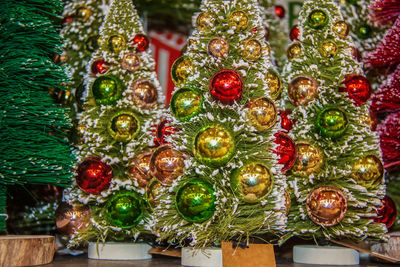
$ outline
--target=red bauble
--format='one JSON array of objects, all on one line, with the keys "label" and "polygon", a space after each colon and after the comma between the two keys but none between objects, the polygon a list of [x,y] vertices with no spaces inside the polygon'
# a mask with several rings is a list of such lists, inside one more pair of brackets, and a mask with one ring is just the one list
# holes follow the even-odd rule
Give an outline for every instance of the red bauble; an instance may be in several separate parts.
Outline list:
[{"label": "red bauble", "polygon": [[142,52],[148,49],[149,47],[149,40],[147,36],[142,34],[136,34],[132,41],[133,44],[136,50]]},{"label": "red bauble", "polygon": [[285,10],[283,6],[279,5],[275,5],[275,14],[281,19],[285,17]]},{"label": "red bauble", "polygon": [[344,91],[348,93],[349,98],[353,100],[357,106],[361,105],[367,102],[371,95],[371,87],[369,81],[364,76],[358,75],[351,75],[347,77],[343,83],[345,86]]},{"label": "red bauble", "polygon": [[95,77],[98,74],[105,74],[108,70],[108,63],[106,63],[104,59],[97,59],[92,63],[91,68],[92,73]]},{"label": "red bauble", "polygon": [[296,160],[296,147],[294,142],[286,133],[282,132],[278,132],[273,135],[277,138],[274,141],[274,143],[278,144],[275,151],[274,152],[278,155],[279,161],[278,159],[278,163],[284,165],[282,169],[280,170],[284,173],[292,167]]},{"label": "red bauble", "polygon": [[77,170],[77,174],[76,181],[79,187],[85,192],[91,194],[100,194],[101,191],[108,188],[113,175],[111,166],[104,163],[99,159],[95,158],[88,158],[82,162],[79,166]]},{"label": "red bauble", "polygon": [[394,201],[388,196],[387,195],[381,200],[382,202],[382,206],[377,212],[377,216],[378,217],[374,218],[374,222],[380,223],[384,223],[388,229],[389,228],[390,228],[394,223],[396,219],[397,211]]},{"label": "red bauble", "polygon": [[220,71],[219,71],[214,75],[210,81],[210,92],[213,98],[220,101],[222,103],[226,104],[230,104],[241,97],[243,92],[243,81],[240,75],[234,70],[225,69]]},{"label": "red bauble", "polygon": [[73,20],[74,16],[71,15],[71,16],[64,17],[63,22],[64,23],[71,23]]},{"label": "red bauble", "polygon": [[289,36],[291,41],[297,41],[299,36],[299,29],[298,25],[294,25],[291,29],[290,31],[290,35]]},{"label": "red bauble", "polygon": [[286,111],[282,110],[279,114],[281,118],[281,128],[286,130],[288,133],[293,127],[293,121],[288,118],[289,114],[291,113],[290,111]]},{"label": "red bauble", "polygon": [[172,135],[173,133],[177,131],[176,129],[171,126],[167,125],[170,123],[168,120],[164,119],[157,125],[152,125],[155,127],[152,130],[155,134],[154,142],[155,146],[158,146],[169,143],[167,141],[166,143],[165,137],[168,136]]}]

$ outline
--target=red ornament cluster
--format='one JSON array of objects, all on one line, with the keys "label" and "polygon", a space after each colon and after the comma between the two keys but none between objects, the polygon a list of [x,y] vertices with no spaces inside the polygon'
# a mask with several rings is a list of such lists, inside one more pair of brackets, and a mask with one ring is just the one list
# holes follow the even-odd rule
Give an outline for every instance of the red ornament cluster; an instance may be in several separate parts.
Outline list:
[{"label": "red ornament cluster", "polygon": [[81,163],[77,169],[77,174],[76,181],[79,187],[85,192],[89,194],[100,194],[101,191],[108,188],[113,175],[111,166],[104,163],[99,159],[95,158],[88,158]]},{"label": "red ornament cluster", "polygon": [[286,133],[282,132],[279,132],[274,134],[275,138],[274,143],[279,145],[276,148],[275,152],[279,158],[278,163],[284,165],[282,169],[280,170],[284,173],[292,167],[296,160],[296,147],[294,142]]},{"label": "red ornament cluster", "polygon": [[299,36],[299,32],[300,33],[298,25],[294,25],[291,29],[290,31],[290,35],[289,36],[291,41],[297,41]]},{"label": "red ornament cluster", "polygon": [[91,66],[91,71],[94,76],[98,75],[99,74],[105,74],[108,70],[109,66],[108,63],[106,63],[104,59],[98,59],[94,61]]},{"label": "red ornament cluster", "polygon": [[378,130],[380,137],[380,145],[382,152],[384,164],[385,169],[392,171],[400,168],[400,110],[399,112],[390,114],[382,123],[378,128]]},{"label": "red ornament cluster", "polygon": [[394,201],[388,196],[387,195],[381,200],[382,204],[381,208],[377,211],[377,216],[378,217],[374,218],[374,222],[380,223],[384,223],[388,229],[389,228],[394,224],[394,223],[396,219],[397,211]]},{"label": "red ornament cluster", "polygon": [[145,51],[149,48],[149,44],[150,44],[149,40],[147,36],[142,34],[136,34],[132,41],[132,43],[137,52],[141,52]]},{"label": "red ornament cluster", "polygon": [[285,16],[285,10],[283,6],[279,5],[275,5],[275,12],[276,16],[280,18],[281,19],[283,19]]},{"label": "red ornament cluster", "polygon": [[224,104],[231,104],[242,96],[243,90],[243,81],[240,75],[236,71],[228,69],[224,69],[215,73],[213,77],[211,78],[209,88],[210,86],[210,92],[213,98],[219,101]]},{"label": "red ornament cluster", "polygon": [[167,125],[170,123],[167,119],[163,119],[158,125],[153,125],[152,128],[152,132],[155,133],[154,144],[157,147],[164,144],[166,144],[169,142],[166,142],[165,137],[168,136],[172,135],[173,133],[177,131],[176,129],[171,126]]},{"label": "red ornament cluster", "polygon": [[279,113],[279,114],[281,118],[281,128],[287,131],[288,133],[293,127],[293,121],[288,117],[290,113],[290,111],[281,110]]},{"label": "red ornament cluster", "polygon": [[364,76],[358,75],[351,75],[347,77],[343,83],[345,86],[344,91],[348,93],[348,97],[354,101],[357,106],[361,105],[367,102],[371,95],[372,90],[369,81]]}]

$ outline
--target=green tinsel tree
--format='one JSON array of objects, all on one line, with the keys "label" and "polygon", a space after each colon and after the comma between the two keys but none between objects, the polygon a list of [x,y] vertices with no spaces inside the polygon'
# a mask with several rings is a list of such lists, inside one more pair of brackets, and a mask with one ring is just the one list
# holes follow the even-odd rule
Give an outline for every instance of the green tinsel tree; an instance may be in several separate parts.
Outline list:
[{"label": "green tinsel tree", "polygon": [[0,231],[5,231],[6,207],[6,185],[21,184],[45,184],[68,185],[72,175],[71,171],[73,159],[66,137],[65,130],[71,126],[71,121],[68,116],[68,110],[61,108],[53,102],[47,90],[50,87],[63,89],[62,84],[68,80],[63,69],[52,62],[50,55],[60,53],[61,40],[56,28],[51,21],[55,19],[62,9],[62,1],[46,0],[24,0],[18,1],[6,0],[0,2],[0,67],[0,90],[1,94],[0,103],[1,108],[0,131],[1,140],[0,145],[0,159],[2,166],[0,173]]},{"label": "green tinsel tree", "polygon": [[77,158],[76,178],[71,189],[65,192],[67,201],[75,207],[91,210],[89,227],[85,229],[77,229],[70,242],[72,246],[91,241],[131,241],[148,239],[150,233],[147,224],[151,210],[145,199],[146,188],[152,177],[149,171],[149,162],[152,155],[153,140],[152,127],[163,116],[161,106],[164,100],[161,88],[154,72],[155,64],[151,54],[150,44],[135,8],[130,0],[119,0],[113,2],[100,30],[100,47],[91,57],[84,81],[87,93],[85,100],[85,109],[79,116],[80,137],[76,150]]},{"label": "green tinsel tree", "polygon": [[306,0],[300,14],[299,26],[300,32],[299,41],[291,44],[288,49],[289,61],[285,67],[283,77],[288,83],[287,95],[293,109],[292,117],[295,121],[291,134],[296,141],[297,159],[287,177],[289,186],[292,191],[292,203],[289,215],[287,229],[288,233],[284,239],[294,236],[318,239],[318,238],[333,239],[347,238],[358,239],[372,238],[381,239],[386,231],[385,225],[373,222],[376,211],[381,205],[381,199],[385,196],[384,173],[377,134],[371,131],[369,115],[369,100],[371,89],[368,81],[363,74],[360,64],[355,61],[351,49],[352,45],[348,36],[348,28],[339,12],[338,6],[331,0],[320,0],[316,1]]},{"label": "green tinsel tree", "polygon": [[265,32],[258,2],[254,0],[242,0],[228,1],[204,0],[200,9],[202,13],[196,14],[193,34],[189,37],[187,51],[174,64],[171,71],[176,87],[170,104],[172,116],[169,120],[177,130],[175,134],[167,137],[175,149],[186,156],[184,173],[178,173],[163,183],[171,185],[158,190],[155,199],[156,206],[153,218],[154,230],[160,241],[166,241],[171,244],[196,247],[217,246],[223,241],[233,240],[247,242],[262,235],[269,240],[277,237],[283,230],[286,222],[285,193],[285,179],[275,153],[278,148],[274,134],[278,133],[279,123],[276,99],[280,94],[279,78],[270,61],[270,48],[265,39]]}]

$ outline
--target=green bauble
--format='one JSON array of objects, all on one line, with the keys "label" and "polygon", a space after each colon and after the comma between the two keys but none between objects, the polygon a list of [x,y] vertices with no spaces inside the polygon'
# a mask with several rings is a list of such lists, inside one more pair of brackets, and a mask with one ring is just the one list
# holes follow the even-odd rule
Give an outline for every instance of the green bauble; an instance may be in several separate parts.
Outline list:
[{"label": "green bauble", "polygon": [[235,141],[232,135],[229,131],[222,127],[217,125],[211,125],[205,127],[198,132],[195,138],[193,152],[197,160],[209,166],[216,167],[222,166],[228,162],[233,156],[235,152]]},{"label": "green bauble", "polygon": [[360,24],[362,25],[357,26],[355,32],[358,38],[362,39],[366,39],[370,38],[372,32],[372,28],[369,25],[365,24]]},{"label": "green bauble", "polygon": [[202,180],[193,180],[183,185],[178,191],[176,195],[175,204],[178,212],[182,217],[188,221],[197,223],[205,221],[212,217],[215,211],[216,204],[215,203],[216,199],[214,194],[214,190],[210,184]]},{"label": "green bauble", "polygon": [[170,106],[172,114],[178,119],[182,121],[188,120],[193,117],[197,115],[201,110],[203,101],[203,97],[197,90],[190,88],[185,87],[180,89],[176,92],[174,94],[171,99],[171,103]]},{"label": "green bauble", "polygon": [[231,178],[231,186],[235,191],[243,200],[247,202],[252,203],[258,202],[263,199],[269,195],[272,189],[273,183],[273,177],[270,169],[263,164],[259,163],[250,163],[235,171]]},{"label": "green bauble", "polygon": [[324,109],[317,115],[316,126],[317,130],[319,131],[322,136],[327,137],[333,138],[340,137],[346,130],[348,126],[348,120],[346,115],[341,109],[333,107],[329,107]]},{"label": "green bauble", "polygon": [[311,12],[308,17],[308,24],[311,28],[315,29],[319,29],[327,25],[328,21],[329,20],[327,15],[326,12],[325,12],[321,10],[315,10]]},{"label": "green bauble", "polygon": [[112,75],[106,75],[108,76],[103,76],[96,79],[92,85],[92,92],[95,99],[98,104],[106,105],[113,104],[121,97],[122,93],[122,88],[121,83],[118,78]]},{"label": "green bauble", "polygon": [[116,195],[108,202],[107,207],[107,217],[109,222],[114,226],[124,228],[131,228],[137,224],[141,220],[143,216],[143,207],[141,199],[141,196],[133,192],[126,192],[124,193],[120,193]]}]

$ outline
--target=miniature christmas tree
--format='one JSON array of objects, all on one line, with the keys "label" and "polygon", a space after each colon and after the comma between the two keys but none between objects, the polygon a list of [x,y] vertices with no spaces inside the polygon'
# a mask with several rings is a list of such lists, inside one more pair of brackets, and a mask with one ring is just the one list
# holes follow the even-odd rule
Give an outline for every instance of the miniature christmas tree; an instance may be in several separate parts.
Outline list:
[{"label": "miniature christmas tree", "polygon": [[261,0],[260,3],[262,17],[264,21],[264,25],[266,28],[266,39],[270,44],[271,48],[272,58],[277,61],[272,63],[277,65],[280,71],[282,69],[285,63],[286,57],[287,38],[288,32],[288,26],[284,19],[286,14],[284,7],[280,5],[276,5],[276,0]]},{"label": "miniature christmas tree", "polygon": [[82,110],[84,89],[83,82],[87,67],[92,55],[98,48],[99,30],[109,9],[109,0],[88,0],[84,1],[76,0],[72,0],[66,4],[63,12],[64,20],[64,26],[60,32],[64,40],[64,52],[60,59],[63,63],[65,61],[69,67],[70,82],[68,86],[69,89],[65,98],[65,104],[72,102],[76,102],[77,110]]},{"label": "miniature christmas tree", "polygon": [[100,33],[100,48],[93,55],[89,65],[85,83],[89,92],[85,104],[86,110],[80,114],[79,126],[82,136],[76,152],[78,161],[75,181],[72,189],[68,194],[67,199],[79,212],[83,217],[89,209],[91,225],[78,229],[72,239],[72,245],[85,241],[142,240],[147,237],[147,223],[150,210],[145,199],[145,189],[150,180],[149,163],[152,153],[153,142],[151,128],[160,117],[161,110],[158,102],[164,101],[154,70],[155,65],[149,47],[149,41],[144,32],[136,10],[130,0],[113,1]]},{"label": "miniature christmas tree", "polygon": [[280,79],[272,68],[269,45],[265,39],[265,33],[258,3],[254,0],[222,1],[204,0],[201,7],[201,12],[195,16],[195,30],[188,41],[187,51],[174,63],[171,73],[177,87],[172,97],[170,106],[175,134],[166,138],[176,150],[186,156],[184,173],[168,180],[169,187],[165,187],[155,194],[154,229],[160,240],[183,246],[205,247],[218,245],[223,241],[233,240],[245,242],[257,235],[268,234],[275,237],[283,231],[286,221],[286,207],[285,180],[280,170],[286,167],[278,163],[276,153],[283,157],[291,151],[285,146],[291,142],[287,135],[278,133],[279,121],[275,99],[280,95]]},{"label": "miniature christmas tree", "polygon": [[381,200],[385,195],[384,174],[377,135],[370,130],[369,109],[370,85],[349,50],[352,46],[348,39],[348,26],[341,17],[338,6],[331,0],[321,1],[307,0],[300,13],[299,41],[292,43],[287,52],[290,60],[285,67],[283,76],[288,83],[287,95],[293,107],[293,116],[295,123],[291,132],[296,141],[297,159],[287,176],[289,186],[292,191],[292,204],[288,219],[288,232],[283,241],[292,236],[332,239],[349,238],[356,239],[373,238],[380,239],[386,231],[385,225],[372,222],[377,210],[381,205]]},{"label": "miniature christmas tree", "polygon": [[2,138],[0,144],[1,149],[0,158],[2,165],[0,176],[0,232],[5,231],[6,207],[6,193],[8,185],[19,184],[45,184],[68,185],[72,175],[70,170],[73,164],[73,159],[70,148],[65,138],[65,130],[71,126],[71,121],[68,117],[68,111],[54,104],[47,91],[48,86],[62,89],[61,83],[65,83],[67,79],[63,69],[53,63],[49,55],[60,52],[61,41],[55,25],[50,22],[63,10],[61,1],[40,0],[30,1],[31,0],[19,1],[6,0],[0,3],[0,13],[2,20],[0,26],[1,54],[0,59],[1,71],[0,89],[2,97],[0,98],[1,114],[0,134]]}]

